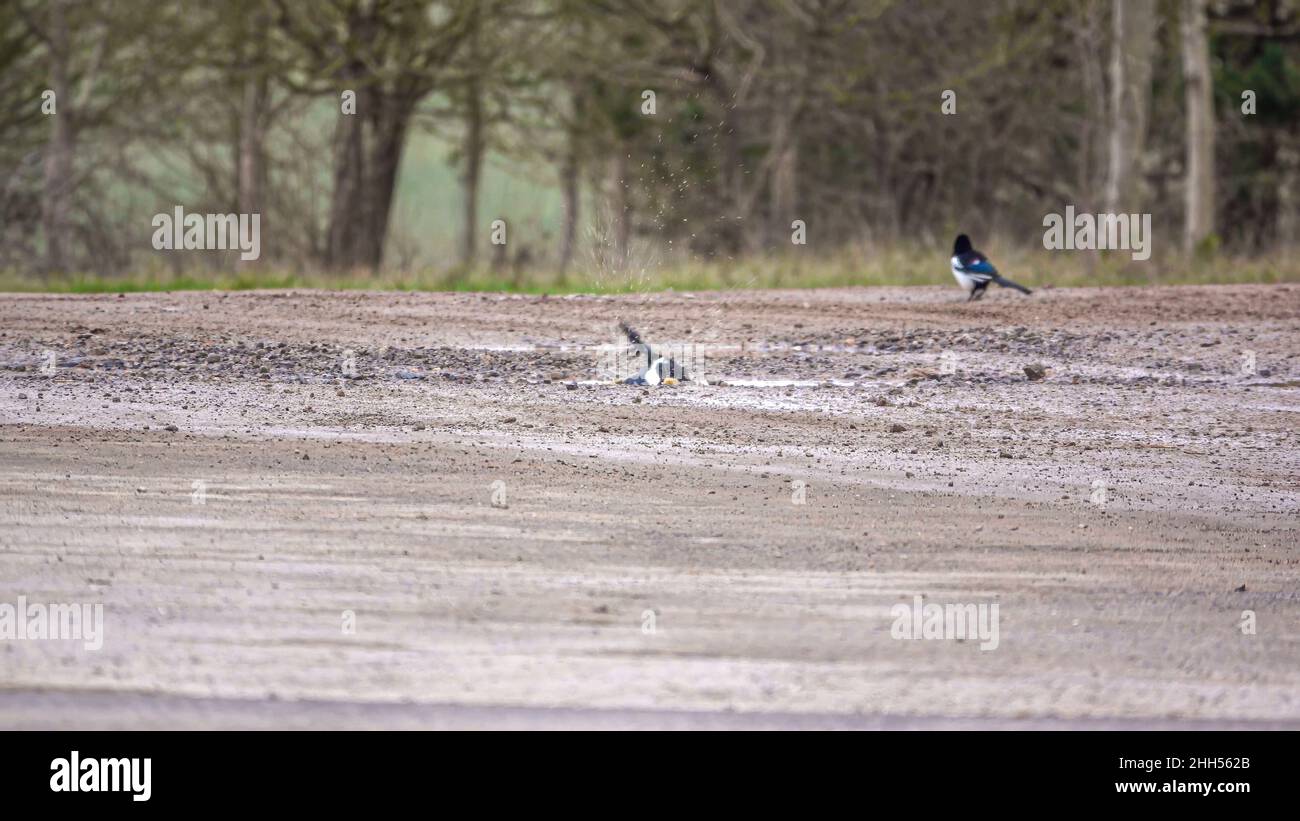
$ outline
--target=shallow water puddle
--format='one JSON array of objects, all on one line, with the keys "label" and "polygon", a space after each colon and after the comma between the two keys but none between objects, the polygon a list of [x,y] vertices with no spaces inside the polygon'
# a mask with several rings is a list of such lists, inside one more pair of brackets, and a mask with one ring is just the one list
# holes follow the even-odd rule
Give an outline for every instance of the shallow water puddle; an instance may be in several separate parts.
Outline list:
[{"label": "shallow water puddle", "polygon": [[843,387],[858,387],[867,384],[855,381],[838,379],[824,380],[772,379],[727,379],[718,381],[714,384],[730,387],[761,388],[816,387],[826,386]]}]

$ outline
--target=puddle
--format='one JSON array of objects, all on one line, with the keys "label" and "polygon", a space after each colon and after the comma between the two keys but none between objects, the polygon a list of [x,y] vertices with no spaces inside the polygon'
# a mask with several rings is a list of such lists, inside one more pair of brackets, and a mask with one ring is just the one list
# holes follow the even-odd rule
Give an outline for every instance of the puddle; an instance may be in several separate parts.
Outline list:
[{"label": "puddle", "polygon": [[[786,379],[722,378],[724,379],[710,379],[704,384],[688,381],[680,383],[679,387],[703,386],[752,388],[761,389],[836,387],[866,387],[883,383],[837,379],[812,380]],[[626,385],[620,381],[587,379],[575,381],[579,385],[586,385],[620,387],[638,387]]]},{"label": "puddle", "polygon": [[476,345],[456,344],[453,349],[460,350],[499,353],[567,352],[599,352],[598,346],[567,343],[541,344],[533,344],[490,345]]},{"label": "puddle", "polygon": [[829,386],[840,387],[857,387],[867,384],[855,381],[838,379],[822,380],[772,379],[724,379],[711,383],[723,386],[732,387],[759,388],[782,388],[797,387],[801,388]]}]

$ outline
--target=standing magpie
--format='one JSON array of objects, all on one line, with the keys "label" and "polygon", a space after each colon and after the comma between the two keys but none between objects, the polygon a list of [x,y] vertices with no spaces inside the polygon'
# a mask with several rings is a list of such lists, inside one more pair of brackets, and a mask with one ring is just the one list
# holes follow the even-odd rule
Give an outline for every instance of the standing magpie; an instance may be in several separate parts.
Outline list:
[{"label": "standing magpie", "polygon": [[1032,293],[1029,289],[999,275],[996,269],[984,254],[972,247],[969,237],[961,233],[955,240],[951,266],[952,272],[959,285],[969,293],[968,302],[982,297],[990,281],[994,282],[1001,287],[1010,287],[1027,295]]}]

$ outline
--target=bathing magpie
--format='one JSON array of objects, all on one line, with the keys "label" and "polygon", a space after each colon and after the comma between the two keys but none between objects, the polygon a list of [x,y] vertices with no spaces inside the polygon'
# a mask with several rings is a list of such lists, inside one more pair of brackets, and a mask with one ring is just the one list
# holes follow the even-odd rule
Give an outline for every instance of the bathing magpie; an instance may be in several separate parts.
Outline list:
[{"label": "bathing magpie", "polygon": [[951,266],[952,272],[959,285],[969,293],[968,302],[981,298],[990,281],[1002,287],[1010,287],[1027,295],[1031,293],[1029,289],[999,275],[996,269],[984,254],[972,247],[969,237],[961,233],[955,240]]},{"label": "bathing magpie", "polygon": [[657,385],[669,377],[675,381],[687,379],[685,367],[677,363],[674,357],[656,357],[649,345],[645,343],[638,332],[620,320],[617,327],[634,349],[645,352],[646,366],[636,377],[625,379],[624,384],[643,385]]},{"label": "bathing magpie", "polygon": [[636,377],[625,379],[624,384],[652,386],[658,385],[665,379],[661,375],[664,364],[667,360],[662,357],[658,357],[643,370]]}]

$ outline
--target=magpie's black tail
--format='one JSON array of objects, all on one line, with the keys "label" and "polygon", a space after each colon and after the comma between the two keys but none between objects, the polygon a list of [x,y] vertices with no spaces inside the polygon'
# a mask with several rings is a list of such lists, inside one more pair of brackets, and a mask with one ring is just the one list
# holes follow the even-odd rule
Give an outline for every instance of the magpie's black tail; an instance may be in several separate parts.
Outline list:
[{"label": "magpie's black tail", "polygon": [[[648,344],[644,342],[641,334],[623,321],[619,319],[618,324],[619,331],[624,334],[630,344],[634,346],[641,346],[645,351],[647,367],[654,362],[656,357]],[[668,376],[676,378],[681,381],[688,379],[685,365],[677,363],[674,357],[670,353],[666,362],[659,366],[659,373],[661,378]]]},{"label": "magpie's black tail", "polygon": [[1015,282],[1000,276],[995,276],[993,279],[1000,287],[1009,287],[1027,295],[1032,294],[1031,290]]},{"label": "magpie's black tail", "polygon": [[639,333],[624,322],[620,320],[618,324],[619,329],[626,337],[631,344],[643,344],[642,339]]}]

